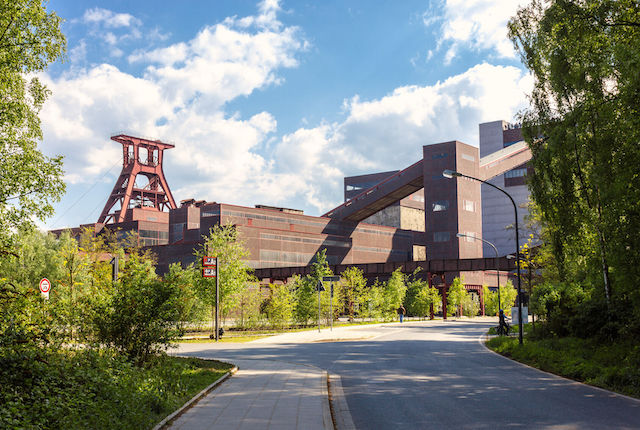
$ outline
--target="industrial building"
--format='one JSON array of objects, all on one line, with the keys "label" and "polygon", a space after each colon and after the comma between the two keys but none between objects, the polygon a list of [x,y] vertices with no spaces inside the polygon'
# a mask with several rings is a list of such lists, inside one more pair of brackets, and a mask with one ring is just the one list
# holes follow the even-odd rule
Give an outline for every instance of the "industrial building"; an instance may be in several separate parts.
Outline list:
[{"label": "industrial building", "polygon": [[[319,217],[306,215],[299,210],[259,205],[248,207],[191,199],[182,200],[177,207],[162,169],[164,152],[175,146],[159,141],[118,134],[110,139],[123,145],[123,168],[96,224],[89,224],[97,234],[102,228],[117,229],[120,235],[130,231],[138,232],[141,244],[148,247],[158,256],[158,273],[165,273],[171,263],[189,264],[195,260],[194,251],[202,242],[202,238],[213,225],[232,224],[237,228],[249,251],[248,263],[259,276],[272,280],[285,274],[303,272],[318,251],[326,249],[329,265],[378,264],[379,272],[408,263],[448,260],[480,259],[494,255],[483,249],[481,241],[456,238],[458,232],[494,241],[503,254],[515,252],[514,231],[506,228],[513,223],[513,210],[509,201],[482,188],[480,182],[463,178],[445,179],[442,174],[445,168],[484,180],[489,180],[517,195],[520,205],[529,197],[523,180],[531,154],[518,128],[503,121],[480,124],[480,148],[456,141],[424,145],[422,158],[405,169],[344,178],[344,203]],[[495,274],[478,267],[468,266],[468,270],[443,270],[442,282],[447,283],[455,276],[464,275],[467,285],[495,284]]]}]

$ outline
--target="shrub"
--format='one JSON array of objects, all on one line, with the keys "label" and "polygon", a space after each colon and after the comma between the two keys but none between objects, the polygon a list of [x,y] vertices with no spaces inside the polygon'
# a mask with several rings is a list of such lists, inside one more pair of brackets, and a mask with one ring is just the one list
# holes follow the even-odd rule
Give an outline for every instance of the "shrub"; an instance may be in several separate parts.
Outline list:
[{"label": "shrub", "polygon": [[181,290],[176,283],[163,282],[157,279],[151,259],[147,256],[132,252],[129,257],[115,287],[115,292],[108,302],[96,313],[95,322],[99,342],[116,348],[137,364],[147,361],[151,355],[167,348],[171,342],[181,336],[183,331],[180,325],[181,309],[179,305],[181,297]]}]

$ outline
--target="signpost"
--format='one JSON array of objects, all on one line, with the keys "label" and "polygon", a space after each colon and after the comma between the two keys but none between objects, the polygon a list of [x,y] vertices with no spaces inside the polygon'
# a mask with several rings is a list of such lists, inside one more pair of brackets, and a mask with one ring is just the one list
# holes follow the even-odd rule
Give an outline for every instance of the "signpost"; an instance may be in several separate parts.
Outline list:
[{"label": "signpost", "polygon": [[334,292],[334,283],[340,281],[340,276],[324,276],[321,283],[324,282],[330,282],[330,330],[332,331],[333,322],[332,301],[333,296]]},{"label": "signpost", "polygon": [[44,299],[48,300],[49,298],[49,293],[51,288],[51,284],[49,280],[46,278],[42,278],[39,284],[39,288]]},{"label": "signpost", "polygon": [[219,341],[219,282],[218,261],[217,257],[212,257],[204,256],[202,262],[202,276],[206,278],[207,277],[215,277],[216,282],[216,286],[215,311],[215,338],[216,342]]}]

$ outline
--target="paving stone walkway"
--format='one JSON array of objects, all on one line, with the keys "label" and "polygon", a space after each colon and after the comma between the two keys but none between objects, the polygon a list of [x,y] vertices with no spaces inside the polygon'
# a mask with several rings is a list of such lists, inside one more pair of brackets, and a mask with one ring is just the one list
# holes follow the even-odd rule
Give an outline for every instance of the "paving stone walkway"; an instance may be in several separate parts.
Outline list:
[{"label": "paving stone walkway", "polygon": [[242,430],[269,429],[288,430],[333,430],[328,402],[326,372],[313,367],[283,362],[258,360],[232,360],[239,369],[232,377],[224,382],[174,421],[169,428],[176,430],[235,429]]}]

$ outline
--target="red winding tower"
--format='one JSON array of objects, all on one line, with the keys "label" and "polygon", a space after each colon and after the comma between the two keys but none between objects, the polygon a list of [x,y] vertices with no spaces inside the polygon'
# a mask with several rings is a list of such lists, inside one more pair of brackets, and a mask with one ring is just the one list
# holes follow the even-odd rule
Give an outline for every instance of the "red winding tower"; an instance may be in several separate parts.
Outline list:
[{"label": "red winding tower", "polygon": [[[121,134],[110,138],[123,145],[123,168],[99,218],[98,223],[120,223],[133,220],[132,209],[139,208],[154,212],[163,212],[167,209],[175,209],[176,205],[164,175],[162,167],[163,151],[175,146],[158,140],[154,141]],[[149,182],[140,188],[136,182],[137,176],[144,176]]]}]

